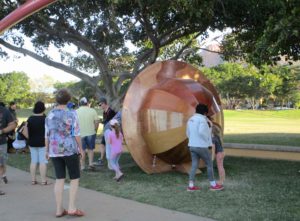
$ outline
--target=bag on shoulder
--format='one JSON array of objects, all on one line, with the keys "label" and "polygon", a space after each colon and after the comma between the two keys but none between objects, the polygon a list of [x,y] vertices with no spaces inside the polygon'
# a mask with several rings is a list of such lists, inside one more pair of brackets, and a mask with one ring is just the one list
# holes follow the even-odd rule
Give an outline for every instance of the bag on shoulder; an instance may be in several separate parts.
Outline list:
[{"label": "bag on shoulder", "polygon": [[23,121],[25,122],[22,122],[20,126],[18,127],[17,131],[18,135],[16,136],[20,136],[19,140],[26,139],[28,139],[28,131],[27,122]]}]

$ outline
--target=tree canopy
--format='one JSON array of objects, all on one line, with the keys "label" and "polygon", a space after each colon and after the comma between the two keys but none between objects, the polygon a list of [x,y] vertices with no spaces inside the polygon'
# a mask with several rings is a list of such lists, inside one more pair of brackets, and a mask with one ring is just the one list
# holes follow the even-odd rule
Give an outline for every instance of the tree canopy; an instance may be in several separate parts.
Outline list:
[{"label": "tree canopy", "polygon": [[14,101],[18,103],[21,103],[21,106],[26,103],[22,102],[27,99],[29,98],[30,92],[29,80],[26,74],[21,72],[10,72],[12,73],[1,74],[0,77],[0,93],[1,101],[7,104],[12,101]]},{"label": "tree canopy", "polygon": [[[167,0],[163,1],[159,0],[148,1],[144,0],[61,0],[24,20],[15,26],[0,39],[0,44],[5,47],[31,57],[48,65],[58,68],[83,80],[95,91],[98,97],[106,95],[109,100],[118,104],[123,97],[130,82],[139,72],[149,65],[160,59],[181,59],[198,63],[202,60],[196,56],[189,56],[192,51],[190,47],[195,44],[195,39],[206,39],[208,30],[222,30],[230,27],[233,31],[234,43],[240,45],[239,49],[248,54],[249,58],[256,58],[256,42],[262,42],[262,34],[267,39],[271,27],[275,25],[279,15],[284,12],[287,16],[293,11],[292,16],[297,15],[299,7],[297,1],[275,0],[258,1],[252,0],[230,0],[226,1],[214,0]],[[294,31],[294,41],[286,42],[285,46],[296,48],[291,53],[280,44],[275,48],[272,41],[265,41],[264,46],[275,52],[267,54],[264,58],[273,59],[276,50],[289,56],[293,59],[299,59],[295,54],[299,48],[299,35]],[[0,1],[0,17],[3,17],[16,8],[20,1],[10,0]],[[48,50],[51,45],[55,46],[60,51],[60,60],[56,59],[49,54]],[[25,36],[30,38],[34,51],[25,45]],[[294,27],[297,23],[296,18],[291,17]],[[0,54],[6,56],[5,52],[1,47]],[[289,35],[285,38],[283,42],[289,39]],[[272,35],[272,40],[277,35]]]},{"label": "tree canopy", "polygon": [[281,59],[291,63],[300,59],[300,0],[269,0],[259,1],[255,0],[243,1],[228,0],[224,2],[224,8],[232,7],[232,10],[236,12],[232,14],[223,14],[225,17],[234,16],[231,20],[240,21],[235,23],[234,27],[229,24],[229,27],[233,27],[231,34],[227,35],[222,43],[226,60],[234,59],[238,59],[242,58],[256,65],[269,64],[274,64]]},{"label": "tree canopy", "polygon": [[300,72],[296,72],[295,70],[286,66],[273,66],[264,65],[259,68],[249,64],[225,63],[212,68],[202,68],[202,70],[207,77],[212,80],[219,92],[226,108],[232,109],[238,106],[247,106],[253,109],[260,105],[268,105],[272,106],[277,105],[286,105],[290,102],[292,102],[294,107],[299,107],[299,101],[300,103],[299,94],[300,96],[299,90],[300,82],[298,78]]}]

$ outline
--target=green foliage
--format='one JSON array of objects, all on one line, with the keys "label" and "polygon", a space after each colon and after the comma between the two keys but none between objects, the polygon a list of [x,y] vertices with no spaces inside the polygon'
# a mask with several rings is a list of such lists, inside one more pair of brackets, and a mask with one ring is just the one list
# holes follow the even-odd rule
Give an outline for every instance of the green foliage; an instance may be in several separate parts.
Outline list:
[{"label": "green foliage", "polygon": [[289,101],[295,104],[299,101],[296,95],[299,91],[300,82],[297,78],[299,72],[298,72],[291,68],[286,66],[273,66],[263,65],[258,69],[251,65],[234,63],[225,63],[213,68],[204,68],[202,69],[205,75],[214,83],[225,102],[227,108],[231,109],[240,104],[246,102],[254,109],[255,106],[261,104],[260,102],[265,100],[266,101],[273,100],[273,103],[279,103],[282,105]]},{"label": "green foliage", "polygon": [[54,85],[54,87],[57,91],[58,90],[62,88],[68,88],[70,91],[73,97],[72,100],[76,102],[77,103],[81,97],[85,97],[89,99],[90,100],[95,99],[95,88],[92,88],[91,85],[90,85],[83,81],[78,81],[80,82],[65,82],[63,83],[59,82]]},{"label": "green foliage", "polygon": [[29,104],[25,101],[31,96],[30,93],[30,89],[29,80],[26,74],[22,72],[10,72],[12,73],[1,74],[0,77],[0,93],[1,101],[7,104],[12,101],[14,101],[19,104],[17,105],[20,107],[28,107]]},{"label": "green foliage", "polygon": [[282,59],[290,62],[299,60],[300,50],[300,35],[299,31],[300,23],[299,19],[300,15],[300,1],[296,0],[292,0],[288,1],[284,0],[272,0],[258,1],[254,0],[242,1],[229,0],[224,2],[224,6],[225,10],[231,8],[231,10],[224,13],[224,19],[233,19],[236,23],[232,33],[225,38],[223,44],[225,52],[225,58],[229,60],[233,59],[235,60],[242,57],[248,61],[257,65],[261,65],[266,63],[273,64]]},{"label": "green foliage", "polygon": [[[201,65],[201,59],[198,54],[196,38],[203,40],[207,38],[208,30],[222,30],[230,28],[233,33],[226,37],[223,43],[224,55],[228,60],[240,58],[252,61],[256,64],[270,63],[282,55],[289,60],[299,60],[299,24],[300,2],[296,0],[267,0],[263,1],[251,0],[229,0],[225,1],[211,0],[194,0],[190,1],[182,0],[154,0],[150,1],[144,0],[134,1],[116,0],[90,1],[82,0],[62,0],[55,3],[24,20],[12,28],[12,31],[0,38],[0,44],[7,48],[32,57],[74,75],[90,85],[91,91],[95,90],[96,96],[107,96],[108,100],[120,101],[126,92],[126,88],[137,74],[149,65],[160,59],[179,59],[189,62],[194,65]],[[20,1],[6,0],[0,2],[0,17],[3,17],[16,8]],[[243,97],[246,89],[253,92],[252,88],[256,85],[262,84],[260,79],[244,76],[237,76],[237,80],[248,82],[247,87],[238,94]],[[54,46],[58,49],[61,56],[61,62],[53,62],[54,60],[48,52],[49,46]],[[29,37],[35,50],[30,53],[24,49],[24,36]],[[0,55],[6,56],[7,52],[1,46]],[[263,93],[270,93],[272,86],[267,86],[269,91]],[[75,54],[68,48],[75,48]],[[257,95],[251,95],[254,99]]]}]

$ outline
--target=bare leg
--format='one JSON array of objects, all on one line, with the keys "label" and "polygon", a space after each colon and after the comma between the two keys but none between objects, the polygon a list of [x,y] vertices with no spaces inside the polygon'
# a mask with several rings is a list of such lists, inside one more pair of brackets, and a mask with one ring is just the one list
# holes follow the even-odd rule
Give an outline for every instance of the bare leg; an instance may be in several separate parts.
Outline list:
[{"label": "bare leg", "polygon": [[80,161],[81,165],[80,163],[81,167],[81,169],[82,171],[85,167],[85,165],[86,153],[87,152],[83,151],[83,154]]},{"label": "bare leg", "polygon": [[3,165],[1,166],[0,167],[0,176],[2,177],[5,173],[5,166]]},{"label": "bare leg", "polygon": [[93,150],[88,150],[89,165],[89,166],[93,166],[94,152]]},{"label": "bare leg", "polygon": [[64,185],[65,179],[56,179],[55,185],[54,186],[54,190],[56,202],[56,215],[62,214],[63,210],[64,210],[63,207],[63,195]]},{"label": "bare leg", "polygon": [[41,179],[42,183],[46,183],[47,180],[46,179],[47,165],[48,164],[40,164],[39,166],[40,176],[41,174]]},{"label": "bare leg", "polygon": [[224,154],[224,152],[221,152],[217,153],[216,160],[217,158],[217,164],[219,176],[219,184],[223,185],[223,184],[225,180],[225,170],[223,166]]},{"label": "bare leg", "polygon": [[75,203],[78,190],[79,182],[79,177],[78,179],[74,179],[70,181],[69,199],[69,203],[68,212],[75,212],[77,208],[76,207]]},{"label": "bare leg", "polygon": [[110,160],[110,163],[112,168],[115,172],[115,177],[113,178],[118,178],[123,175],[123,174],[120,169],[118,165],[118,162],[117,162],[119,158],[119,155],[114,155],[116,156],[112,156]]},{"label": "bare leg", "polygon": [[99,147],[100,151],[100,159],[103,160],[105,155],[105,146],[102,144],[101,143]]},{"label": "bare leg", "polygon": [[30,170],[31,178],[32,182],[36,181],[36,172],[37,164],[35,163],[31,163],[30,166]]}]

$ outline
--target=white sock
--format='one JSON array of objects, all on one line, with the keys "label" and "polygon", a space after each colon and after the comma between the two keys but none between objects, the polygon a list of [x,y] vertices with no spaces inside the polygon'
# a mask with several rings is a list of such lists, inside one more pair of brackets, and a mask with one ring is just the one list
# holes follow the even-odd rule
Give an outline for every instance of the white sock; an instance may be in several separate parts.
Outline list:
[{"label": "white sock", "polygon": [[210,185],[214,187],[216,186],[216,182],[214,181],[210,181]]},{"label": "white sock", "polygon": [[189,186],[190,188],[194,187],[194,182],[193,181],[189,181]]}]

